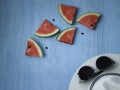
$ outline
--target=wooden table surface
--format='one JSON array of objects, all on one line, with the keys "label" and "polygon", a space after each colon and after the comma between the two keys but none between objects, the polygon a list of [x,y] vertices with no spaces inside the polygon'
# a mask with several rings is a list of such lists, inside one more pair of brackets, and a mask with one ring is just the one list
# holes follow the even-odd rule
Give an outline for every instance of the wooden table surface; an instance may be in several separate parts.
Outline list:
[{"label": "wooden table surface", "polygon": [[[120,0],[0,0],[0,90],[69,90],[69,84],[74,73],[78,67],[82,64],[88,59],[97,55],[107,53],[113,53],[120,54]],[[98,12],[102,15],[100,21],[97,26],[97,28],[93,31],[77,23],[70,25],[65,22],[59,15],[57,5],[61,3],[75,6],[79,9],[76,16],[77,17],[84,13],[89,12]],[[41,38],[34,36],[35,32],[40,25],[44,19],[47,19],[59,28],[61,31],[66,28],[74,26],[77,27],[77,31],[74,43],[73,45],[66,44],[56,41],[56,36],[48,38]],[[25,55],[25,51],[27,43],[28,38],[32,38],[38,42],[42,47],[45,55],[44,58],[29,57]],[[51,20],[55,18],[55,21]],[[48,49],[44,48],[48,46]]]}]

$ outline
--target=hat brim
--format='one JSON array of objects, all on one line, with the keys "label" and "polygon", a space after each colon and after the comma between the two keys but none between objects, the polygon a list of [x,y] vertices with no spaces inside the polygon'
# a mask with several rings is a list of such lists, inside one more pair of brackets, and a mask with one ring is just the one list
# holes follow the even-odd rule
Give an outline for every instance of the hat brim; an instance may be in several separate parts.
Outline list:
[{"label": "hat brim", "polygon": [[79,83],[80,80],[78,74],[77,74],[80,68],[84,66],[89,66],[93,67],[97,72],[98,69],[96,67],[96,63],[95,63],[97,58],[101,56],[107,56],[113,60],[114,62],[115,60],[115,65],[112,66],[103,72],[104,73],[99,74],[99,75],[107,73],[120,73],[120,54],[101,54],[103,55],[99,55],[88,60],[82,65],[77,69],[72,78],[69,86],[69,90],[89,90],[90,86],[92,82],[96,77],[93,78],[89,80],[82,83]]}]

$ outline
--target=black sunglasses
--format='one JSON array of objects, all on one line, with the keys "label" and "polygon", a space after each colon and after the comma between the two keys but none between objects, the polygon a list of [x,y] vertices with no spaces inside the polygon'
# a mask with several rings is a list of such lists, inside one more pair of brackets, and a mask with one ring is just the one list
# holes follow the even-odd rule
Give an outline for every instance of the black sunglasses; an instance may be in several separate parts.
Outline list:
[{"label": "black sunglasses", "polygon": [[88,66],[84,66],[81,68],[80,69],[78,73],[79,78],[82,80],[88,80],[93,77],[99,74],[115,63],[115,62],[108,57],[106,56],[103,56],[99,57],[96,61],[96,66],[99,70],[100,71],[96,72],[95,71],[92,67]]}]

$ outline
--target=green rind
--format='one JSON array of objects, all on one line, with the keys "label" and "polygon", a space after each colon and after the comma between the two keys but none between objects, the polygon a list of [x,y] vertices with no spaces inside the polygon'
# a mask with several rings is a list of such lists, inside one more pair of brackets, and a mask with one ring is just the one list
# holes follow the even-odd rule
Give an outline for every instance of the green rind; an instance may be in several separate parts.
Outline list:
[{"label": "green rind", "polygon": [[60,14],[60,15],[63,19],[65,21],[69,24],[72,24],[72,22],[67,19],[66,18],[62,13],[61,6],[61,4],[58,4],[58,10]]},{"label": "green rind", "polygon": [[83,18],[86,16],[91,15],[95,15],[100,16],[100,13],[94,12],[88,12],[83,14],[77,18],[77,22],[78,22]]},{"label": "green rind", "polygon": [[76,27],[69,27],[71,28],[67,28],[62,31],[57,37],[57,38],[55,39],[59,41],[60,39],[64,34],[65,33],[68,31],[72,30],[70,29],[74,30],[72,29],[76,30]]},{"label": "green rind", "polygon": [[35,40],[34,42],[34,40],[30,38],[30,39],[27,40],[33,42],[37,49],[38,49],[39,55],[41,57],[43,57],[43,52],[40,46],[40,45],[37,44]]},{"label": "green rind", "polygon": [[39,37],[46,38],[53,36],[59,32],[59,29],[56,29],[55,31],[49,34],[40,34],[36,32],[35,35]]}]

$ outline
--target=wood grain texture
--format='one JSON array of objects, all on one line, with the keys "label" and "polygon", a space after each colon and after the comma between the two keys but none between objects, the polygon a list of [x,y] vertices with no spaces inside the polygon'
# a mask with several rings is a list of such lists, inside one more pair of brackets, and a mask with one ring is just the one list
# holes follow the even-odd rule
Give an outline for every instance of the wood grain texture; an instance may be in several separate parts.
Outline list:
[{"label": "wood grain texture", "polygon": [[[120,25],[119,20],[120,12],[119,7],[120,9],[120,0],[0,0],[0,90],[50,90],[48,89],[55,90],[68,90],[69,84],[73,74],[79,66],[83,63],[88,59],[99,54],[108,53],[120,53],[120,47],[119,49],[120,43]],[[59,15],[57,5],[60,3],[71,5],[78,7],[78,11],[76,17],[76,18],[80,15],[87,12],[92,12],[92,11],[101,13],[101,18],[99,22],[95,31],[90,30],[87,28],[77,23],[72,25],[78,28],[75,40],[73,45],[66,44],[56,41],[56,36],[48,38],[41,38],[34,36],[35,32],[40,25],[44,19],[48,19],[50,21],[55,25],[62,31],[64,29],[72,26],[66,23]],[[42,47],[46,56],[43,58],[28,57],[24,55],[26,47],[27,41],[30,37],[31,38],[35,39]],[[80,35],[83,31],[84,35]],[[48,49],[44,49],[47,45]],[[56,21],[52,21],[53,18]]]}]

